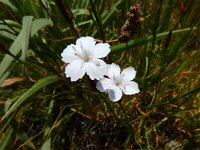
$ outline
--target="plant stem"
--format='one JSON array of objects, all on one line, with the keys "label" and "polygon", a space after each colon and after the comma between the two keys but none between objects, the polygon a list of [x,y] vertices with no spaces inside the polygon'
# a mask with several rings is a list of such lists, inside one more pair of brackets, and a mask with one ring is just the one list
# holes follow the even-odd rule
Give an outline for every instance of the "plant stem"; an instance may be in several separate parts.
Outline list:
[{"label": "plant stem", "polygon": [[118,122],[119,119],[115,113],[114,109],[112,109],[114,108],[110,106],[112,105],[108,104],[110,103],[106,101],[108,100],[104,99],[105,98],[101,95],[103,94],[100,94],[101,97],[109,109],[110,111]]},{"label": "plant stem", "polygon": [[126,112],[121,103],[121,99],[118,103],[124,115],[127,122],[128,122],[128,116]]},{"label": "plant stem", "polygon": [[69,8],[67,7],[65,7],[65,5],[63,1],[61,0],[55,0],[55,2],[59,8],[63,16],[67,22],[69,26],[69,27],[74,33],[77,38],[79,37],[79,34],[75,28],[74,25],[72,17],[72,14]]}]

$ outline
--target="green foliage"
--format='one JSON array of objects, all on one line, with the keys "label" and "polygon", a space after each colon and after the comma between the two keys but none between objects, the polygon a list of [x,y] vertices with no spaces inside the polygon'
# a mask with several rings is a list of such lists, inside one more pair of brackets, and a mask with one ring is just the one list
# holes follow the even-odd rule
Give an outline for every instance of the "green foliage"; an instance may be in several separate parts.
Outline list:
[{"label": "green foliage", "polygon": [[[199,62],[199,28],[200,20],[199,11],[200,1],[168,0],[161,0],[140,2],[140,6],[143,13],[141,23],[134,29],[134,35],[125,42],[120,42],[121,27],[125,24],[130,6],[139,2],[136,0],[125,1],[119,0],[109,1],[101,0],[97,1],[93,0],[59,0],[55,1],[49,0],[0,0],[0,23],[0,117],[0,150],[7,149],[81,149],[156,149],[163,148],[170,140],[177,140],[186,148],[198,147],[199,137],[199,93],[200,89]],[[116,62],[123,68],[130,66],[135,67],[137,72],[136,80],[141,91],[138,95],[126,96],[118,103],[111,102],[106,94],[98,92],[86,76],[77,82],[71,82],[65,77],[60,54],[66,46],[75,42],[79,36],[92,36],[99,42],[108,42],[111,46],[111,52],[106,59],[107,63]],[[24,77],[19,83],[11,77]]]}]

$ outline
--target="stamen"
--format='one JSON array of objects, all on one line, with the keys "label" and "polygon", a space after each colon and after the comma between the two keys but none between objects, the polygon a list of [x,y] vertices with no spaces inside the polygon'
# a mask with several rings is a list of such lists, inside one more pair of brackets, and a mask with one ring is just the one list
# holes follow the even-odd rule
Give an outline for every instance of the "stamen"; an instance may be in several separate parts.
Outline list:
[{"label": "stamen", "polygon": [[93,62],[96,66],[100,66],[100,62],[96,61],[93,61]]},{"label": "stamen", "polygon": [[80,44],[82,51],[83,49],[83,58],[85,62],[89,62],[91,60],[90,51],[88,49],[84,49],[82,42],[80,40]]},{"label": "stamen", "polygon": [[120,86],[121,84],[121,77],[118,77],[114,76],[114,79],[116,86]]},{"label": "stamen", "polygon": [[72,47],[75,52],[75,55],[79,57],[81,57],[79,53],[73,45]]}]

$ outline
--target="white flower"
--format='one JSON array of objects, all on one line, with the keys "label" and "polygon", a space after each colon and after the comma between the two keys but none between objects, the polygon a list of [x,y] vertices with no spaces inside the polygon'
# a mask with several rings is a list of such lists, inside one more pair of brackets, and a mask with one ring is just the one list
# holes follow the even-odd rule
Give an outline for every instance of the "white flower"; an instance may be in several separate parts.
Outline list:
[{"label": "white flower", "polygon": [[135,94],[140,92],[140,91],[136,82],[132,81],[135,77],[136,76],[136,72],[134,68],[133,67],[129,67],[125,69],[120,73],[120,66],[113,63],[108,67],[108,71],[107,76],[110,78],[103,78],[97,82],[97,89],[102,92],[108,92],[109,97],[111,101],[115,102],[120,100],[122,96],[122,92],[124,92],[124,94],[129,95]]},{"label": "white flower", "polygon": [[66,77],[70,77],[72,81],[76,81],[81,78],[87,73],[88,74],[91,80],[98,79],[98,80],[102,78],[103,76],[107,74],[107,65],[103,60],[99,59],[104,57],[107,56],[110,51],[110,45],[106,43],[102,43],[96,44],[94,38],[90,37],[86,36],[88,37],[82,37],[78,39],[77,38],[76,45],[72,44],[67,46],[64,50],[61,55],[62,57],[62,61],[69,64],[65,67],[65,71]]}]

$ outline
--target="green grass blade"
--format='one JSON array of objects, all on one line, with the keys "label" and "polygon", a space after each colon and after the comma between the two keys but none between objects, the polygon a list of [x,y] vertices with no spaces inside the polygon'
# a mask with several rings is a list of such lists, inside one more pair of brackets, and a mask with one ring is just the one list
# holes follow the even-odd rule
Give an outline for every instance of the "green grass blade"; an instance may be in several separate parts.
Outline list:
[{"label": "green grass blade", "polygon": [[166,5],[163,13],[161,17],[161,21],[159,31],[162,32],[168,30],[169,26],[171,29],[172,27],[170,27],[170,23],[171,23],[170,20],[171,20],[174,7],[173,6],[175,1],[171,0],[169,0]]},{"label": "green grass blade", "polygon": [[[153,39],[153,35],[152,35],[145,37],[132,40],[128,41],[130,42],[125,43],[121,43],[117,45],[112,46],[111,48],[111,52],[113,53],[118,52],[122,52],[133,46],[141,44],[144,44],[152,40]],[[196,30],[198,28],[192,28],[194,29],[188,28],[184,28],[186,29],[183,29],[172,31],[172,36],[174,36],[189,32],[192,30]],[[164,33],[160,33],[156,34],[156,40],[160,40],[166,38],[168,36],[169,32],[162,32]]]},{"label": "green grass blade", "polygon": [[0,146],[0,150],[6,150],[6,146],[7,146],[11,137],[13,131],[11,128],[7,134],[6,134],[5,138],[1,141]]},{"label": "green grass blade", "polygon": [[11,20],[7,19],[5,20],[1,18],[0,19],[0,31],[1,31],[0,33],[4,32],[2,33],[7,33],[8,34],[9,33],[12,37],[7,36],[9,37],[7,38],[12,38],[17,36],[15,35],[19,32],[16,32],[20,30],[18,29],[22,27],[21,26],[18,22]]},{"label": "green grass blade", "polygon": [[[31,27],[32,17],[30,16],[25,16],[23,19],[22,28],[21,32],[19,34],[16,39],[11,46],[9,50],[11,54],[12,53],[15,56],[19,53],[22,48],[22,58],[25,59],[25,55],[28,48],[29,40],[30,31]],[[14,58],[9,55],[5,55],[5,56],[2,61],[0,65],[0,81],[3,82],[3,77],[4,79],[9,75],[8,73],[6,77],[5,74],[12,62],[13,62]]]},{"label": "green grass blade", "polygon": [[[10,65],[14,59],[14,58],[9,55],[5,55],[5,56],[2,61],[0,65],[0,81],[2,77],[5,73]],[[16,39],[11,46],[10,49],[9,49],[12,54],[16,56],[20,51],[22,47],[21,48],[22,44],[21,46],[22,36],[22,32],[20,32],[20,33],[17,37]]]},{"label": "green grass blade", "polygon": [[108,14],[106,14],[106,17],[102,20],[103,28],[107,27],[110,23],[114,17],[116,13],[117,9],[117,8],[122,2],[123,1],[120,1],[116,2],[117,3],[113,6],[113,10],[112,8]]},{"label": "green grass blade", "polygon": [[181,95],[175,97],[165,102],[160,103],[158,106],[165,105],[176,101],[181,98],[183,98],[187,96],[194,95],[200,92],[200,86],[199,86],[195,88],[190,91],[187,92]]},{"label": "green grass blade", "polygon": [[[25,38],[28,37],[29,37],[29,33],[24,32],[26,31],[30,32],[30,29],[29,31],[31,24],[30,26],[31,18],[33,17],[29,16],[25,16],[23,20],[24,20],[23,22],[24,26],[19,34],[9,49],[10,52],[15,56],[19,53],[22,48],[25,50],[23,50],[24,56],[22,57],[25,57],[26,50],[28,49],[29,38]],[[0,85],[3,81],[9,74],[8,73],[6,77],[5,78],[5,74],[12,62],[13,62],[14,58],[9,55],[5,55],[5,56],[2,61],[0,65]],[[35,20],[32,22],[31,35],[32,36],[37,33],[37,31],[47,25],[52,25],[52,21],[48,19],[46,19],[42,18],[44,19],[39,19]],[[27,22],[30,25],[26,25]]]},{"label": "green grass blade", "polygon": [[41,79],[37,82],[27,91],[21,95],[18,99],[10,108],[5,114],[2,118],[2,120],[3,120],[7,117],[19,107],[26,99],[34,94],[41,89],[41,88],[46,86],[58,80],[58,76],[54,75],[50,76],[49,76],[45,78]]},{"label": "green grass blade", "polygon": [[0,2],[8,6],[14,10],[18,10],[17,9],[10,1],[11,0],[0,0]]},{"label": "green grass blade", "polygon": [[67,5],[61,0],[56,0],[55,2],[59,9],[66,21],[70,29],[74,34],[76,37],[79,37],[79,33],[77,31],[74,26],[73,20],[73,16],[71,10],[68,6],[69,5]]},{"label": "green grass blade", "polygon": [[9,76],[10,72],[9,70],[7,71],[6,71],[4,75],[0,78],[0,86],[2,84],[5,79]]},{"label": "green grass blade", "polygon": [[101,36],[101,37],[105,43],[105,38],[104,31],[102,23],[101,16],[99,13],[99,11],[97,7],[96,6],[97,4],[92,0],[90,0],[91,7],[91,11],[93,15],[94,19],[95,20],[100,32]]},{"label": "green grass blade", "polygon": [[35,18],[39,18],[40,15],[39,14],[37,2],[30,0],[32,1],[27,1],[27,6],[30,6],[29,10],[31,13]]}]

